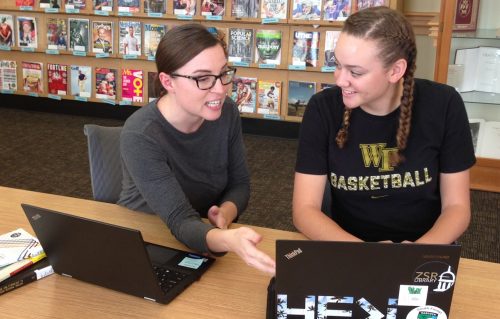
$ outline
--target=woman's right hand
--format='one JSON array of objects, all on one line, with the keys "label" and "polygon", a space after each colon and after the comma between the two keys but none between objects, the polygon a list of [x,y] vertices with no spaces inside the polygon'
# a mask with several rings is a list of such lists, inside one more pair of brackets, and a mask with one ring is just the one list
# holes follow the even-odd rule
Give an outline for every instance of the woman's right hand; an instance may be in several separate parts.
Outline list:
[{"label": "woman's right hand", "polygon": [[221,252],[228,251],[236,253],[246,264],[273,276],[275,273],[275,261],[265,253],[259,250],[256,246],[262,239],[262,236],[250,228],[246,227],[241,227],[239,228],[225,230],[219,229],[213,229],[208,232],[207,237],[207,243],[210,250],[214,252]]}]

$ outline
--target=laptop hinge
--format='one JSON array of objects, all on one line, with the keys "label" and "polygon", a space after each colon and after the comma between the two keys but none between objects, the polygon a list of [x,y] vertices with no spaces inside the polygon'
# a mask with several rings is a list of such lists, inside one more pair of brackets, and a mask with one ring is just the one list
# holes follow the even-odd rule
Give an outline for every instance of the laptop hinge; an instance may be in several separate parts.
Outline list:
[{"label": "laptop hinge", "polygon": [[145,299],[151,301],[156,302],[156,300],[148,297],[142,297]]}]

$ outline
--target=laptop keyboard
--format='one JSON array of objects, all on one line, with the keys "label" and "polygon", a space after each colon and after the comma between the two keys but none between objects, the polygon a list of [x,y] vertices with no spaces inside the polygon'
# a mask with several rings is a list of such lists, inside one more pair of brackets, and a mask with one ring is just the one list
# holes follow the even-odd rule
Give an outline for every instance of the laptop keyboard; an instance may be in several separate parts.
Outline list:
[{"label": "laptop keyboard", "polygon": [[165,292],[167,292],[184,279],[187,275],[188,274],[181,273],[173,270],[158,266],[153,266],[153,268],[158,278],[161,289]]}]

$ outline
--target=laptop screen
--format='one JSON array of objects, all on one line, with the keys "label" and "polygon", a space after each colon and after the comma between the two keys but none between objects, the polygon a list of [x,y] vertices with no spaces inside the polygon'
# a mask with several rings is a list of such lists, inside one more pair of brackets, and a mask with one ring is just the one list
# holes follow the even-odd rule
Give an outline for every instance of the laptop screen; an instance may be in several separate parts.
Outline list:
[{"label": "laptop screen", "polygon": [[278,240],[276,247],[276,260],[277,264],[275,290],[274,294],[276,318],[346,318],[395,319],[439,319],[448,318],[460,255],[460,245],[450,245],[392,244],[288,240]]}]

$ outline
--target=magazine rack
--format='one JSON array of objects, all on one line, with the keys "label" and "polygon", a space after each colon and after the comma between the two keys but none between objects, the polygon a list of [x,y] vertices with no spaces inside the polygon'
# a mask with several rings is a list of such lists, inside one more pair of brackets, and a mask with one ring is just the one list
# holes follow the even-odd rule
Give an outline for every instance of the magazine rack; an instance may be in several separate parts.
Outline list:
[{"label": "magazine rack", "polygon": [[[322,84],[333,84],[333,67],[325,67],[325,37],[327,31],[340,30],[343,24],[342,19],[330,21],[321,16],[320,20],[301,20],[293,18],[294,12],[303,1],[285,0],[287,5],[286,18],[269,18],[259,14],[255,17],[232,17],[238,0],[225,0],[225,10],[222,16],[202,16],[200,8],[207,4],[202,0],[198,0],[196,15],[188,16],[175,9],[175,1],[166,1],[166,13],[147,12],[150,6],[157,4],[158,0],[139,1],[137,12],[119,7],[120,0],[114,0],[111,8],[94,9],[94,0],[57,0],[60,8],[49,8],[46,0],[33,0],[33,6],[24,6],[27,2],[11,0],[0,3],[0,14],[13,16],[15,41],[12,47],[0,46],[0,60],[17,61],[17,87],[13,90],[3,89],[1,93],[5,93],[90,102],[106,103],[114,105],[130,105],[139,107],[145,105],[154,95],[150,89],[152,74],[155,70],[155,64],[152,58],[147,56],[144,51],[144,32],[140,33],[143,48],[140,55],[125,54],[120,43],[120,23],[131,21],[141,22],[142,27],[146,24],[164,24],[168,30],[176,25],[193,22],[216,28],[226,34],[226,41],[229,42],[228,30],[238,28],[246,28],[254,30],[277,30],[281,32],[281,64],[268,64],[258,62],[254,59],[246,65],[239,63],[229,63],[238,68],[237,77],[255,77],[259,81],[276,81],[281,83],[278,114],[263,114],[256,111],[241,113],[245,117],[300,122],[302,113],[298,111],[295,104],[305,102],[301,100],[289,101],[288,85],[290,81],[316,83],[315,91],[319,91]],[[65,49],[49,49],[47,36],[50,32],[48,25],[49,19],[62,19],[66,21],[80,19],[89,20],[88,50],[84,51]],[[319,36],[316,66],[297,66],[292,63],[294,34],[298,32],[317,32]],[[24,48],[19,46],[16,17],[30,17],[36,19],[38,42],[36,48]],[[130,100],[126,98],[122,86],[122,74],[124,69],[135,70],[142,70],[143,99]],[[41,63],[43,69],[39,72],[42,84],[40,92],[26,92],[23,88],[22,61]],[[67,91],[49,94],[47,64],[67,64]],[[71,65],[80,66],[89,66],[92,71],[90,82],[91,93],[87,96],[72,95],[71,82],[77,73],[71,71]],[[96,79],[96,68],[103,67],[115,70],[114,93],[108,98],[98,95],[97,90],[104,75]],[[93,51],[92,47],[98,33],[97,24],[111,26],[113,32],[108,33],[102,42],[109,41],[113,48],[111,53]],[[402,6],[402,0],[385,0],[386,5],[399,10]],[[355,10],[358,0],[350,0],[350,4]],[[78,2],[86,2],[85,8],[78,8]],[[288,110],[288,103],[293,104],[293,112]],[[250,50],[255,51],[255,43]],[[101,44],[104,48],[108,44]]]}]

